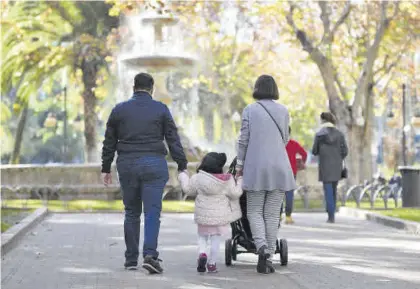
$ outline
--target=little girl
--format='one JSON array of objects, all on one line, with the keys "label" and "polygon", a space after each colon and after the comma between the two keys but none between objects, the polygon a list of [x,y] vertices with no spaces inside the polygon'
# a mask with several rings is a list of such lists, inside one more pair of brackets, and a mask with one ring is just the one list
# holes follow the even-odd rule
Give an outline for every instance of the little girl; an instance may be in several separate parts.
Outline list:
[{"label": "little girl", "polygon": [[[197,269],[198,272],[206,272],[206,266],[209,273],[213,273],[217,272],[217,258],[220,248],[221,237],[225,234],[229,233],[229,224],[241,218],[241,212],[239,199],[242,194],[242,178],[238,178],[236,181],[232,175],[223,173],[223,168],[226,162],[226,154],[211,152],[205,156],[197,170],[197,174],[193,175],[190,180],[189,175],[185,171],[179,174],[179,179],[182,189],[187,195],[196,196],[195,203],[195,216],[194,218],[198,228],[198,241],[199,253]],[[208,242],[210,242],[210,251],[208,256],[207,247]]]}]

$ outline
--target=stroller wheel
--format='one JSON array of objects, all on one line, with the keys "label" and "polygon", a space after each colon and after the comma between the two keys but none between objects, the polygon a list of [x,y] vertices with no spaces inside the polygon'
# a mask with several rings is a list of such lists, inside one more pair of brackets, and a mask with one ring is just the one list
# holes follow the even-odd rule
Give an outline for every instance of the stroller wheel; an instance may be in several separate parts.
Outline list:
[{"label": "stroller wheel", "polygon": [[285,239],[280,239],[279,241],[280,261],[282,266],[286,266],[288,263],[288,249],[287,240]]},{"label": "stroller wheel", "polygon": [[225,241],[225,262],[226,266],[231,266],[232,264],[232,241],[233,240],[229,239]]},{"label": "stroller wheel", "polygon": [[232,255],[232,260],[235,261],[237,260],[237,244],[234,240],[232,243],[232,251],[231,249]]}]

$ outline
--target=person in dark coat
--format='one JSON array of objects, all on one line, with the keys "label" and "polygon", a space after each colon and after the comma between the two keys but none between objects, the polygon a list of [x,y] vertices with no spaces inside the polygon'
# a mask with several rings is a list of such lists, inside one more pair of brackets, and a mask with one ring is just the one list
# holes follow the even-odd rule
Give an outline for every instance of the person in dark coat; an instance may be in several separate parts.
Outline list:
[{"label": "person in dark coat", "polygon": [[137,268],[139,253],[140,219],[143,204],[145,222],[144,226],[143,267],[153,274],[163,272],[158,255],[157,247],[160,224],[160,217],[162,206],[162,195],[169,176],[167,163],[165,158],[167,151],[164,142],[166,140],[171,156],[178,165],[178,171],[184,171],[187,167],[187,160],[182,147],[175,123],[167,106],[160,102],[153,100],[154,82],[152,75],[141,73],[135,76],[133,97],[128,100],[116,105],[113,109],[108,119],[102,153],[102,165],[103,181],[106,186],[110,184],[112,179],[110,172],[111,166],[116,150],[118,154],[117,163],[117,169],[122,192],[125,211],[124,230],[126,248],[124,265],[126,269],[132,270]]},{"label": "person in dark coat", "polygon": [[318,156],[319,181],[323,182],[324,193],[327,209],[329,223],[334,223],[335,221],[337,190],[338,183],[342,177],[343,163],[348,153],[348,149],[344,134],[335,127],[336,120],[333,114],[329,112],[323,112],[320,117],[321,117],[322,127],[316,134],[312,151],[313,155]]}]

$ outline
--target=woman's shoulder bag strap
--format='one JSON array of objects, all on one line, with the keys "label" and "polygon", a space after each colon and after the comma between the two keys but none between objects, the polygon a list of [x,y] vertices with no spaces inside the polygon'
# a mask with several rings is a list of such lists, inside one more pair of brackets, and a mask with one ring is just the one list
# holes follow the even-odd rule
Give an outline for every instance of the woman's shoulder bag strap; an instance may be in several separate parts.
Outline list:
[{"label": "woman's shoulder bag strap", "polygon": [[267,113],[271,118],[276,125],[280,133],[281,137],[284,143],[284,141],[285,141],[282,130],[281,129],[277,122],[276,122],[274,118],[268,110],[261,102],[257,102],[258,104],[262,106]]}]

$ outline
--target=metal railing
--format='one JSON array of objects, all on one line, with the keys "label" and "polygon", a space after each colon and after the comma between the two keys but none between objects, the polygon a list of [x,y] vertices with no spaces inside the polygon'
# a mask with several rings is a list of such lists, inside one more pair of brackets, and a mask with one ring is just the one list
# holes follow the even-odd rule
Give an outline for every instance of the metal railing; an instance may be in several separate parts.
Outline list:
[{"label": "metal railing", "polygon": [[371,209],[375,208],[376,201],[379,199],[382,199],[386,210],[389,206],[389,200],[393,200],[395,209],[399,206],[400,200],[402,196],[402,187],[400,181],[398,181],[398,178],[393,178],[389,181],[381,177],[377,177],[370,181],[366,181],[362,184],[353,186],[341,194],[341,203],[344,207],[347,201],[351,199],[356,202],[356,205],[359,209],[363,202],[369,202]]}]

